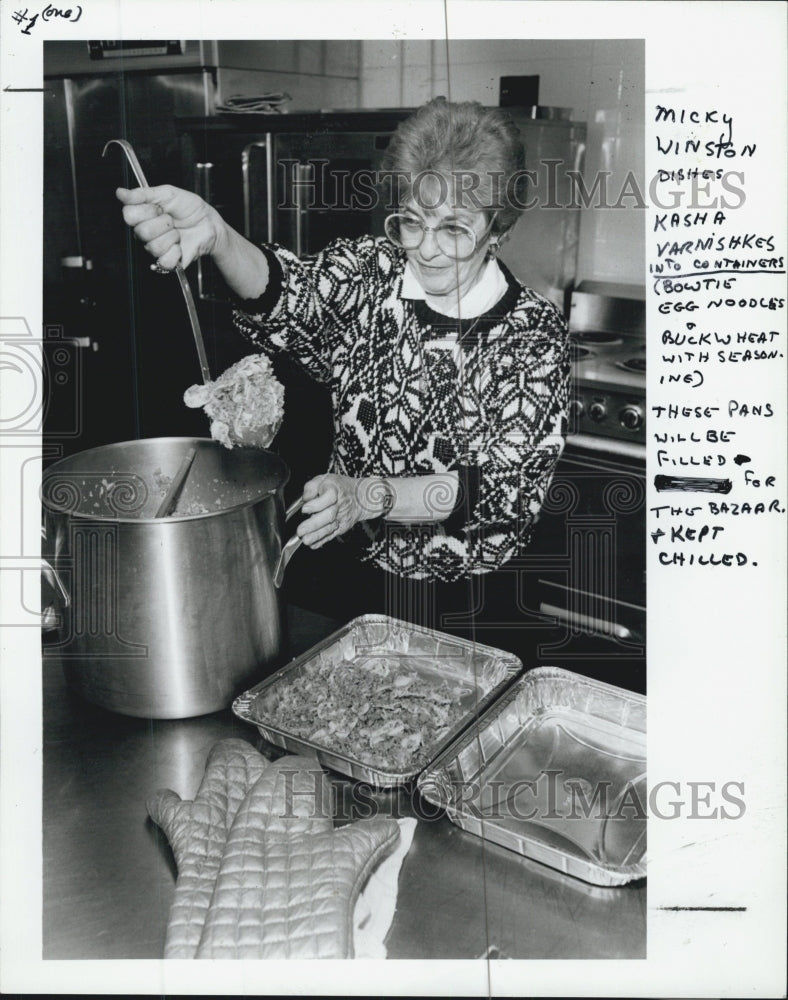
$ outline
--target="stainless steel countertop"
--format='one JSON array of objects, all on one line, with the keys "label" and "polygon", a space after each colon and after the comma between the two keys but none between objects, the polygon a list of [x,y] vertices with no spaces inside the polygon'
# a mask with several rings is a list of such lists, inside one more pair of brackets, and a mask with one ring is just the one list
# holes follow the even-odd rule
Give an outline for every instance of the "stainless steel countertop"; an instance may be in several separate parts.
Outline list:
[{"label": "stainless steel countertop", "polygon": [[[264,750],[274,750],[227,710],[199,718],[176,721],[150,721],[116,715],[88,705],[67,689],[59,663],[54,657],[44,657],[43,933],[45,959],[161,958],[176,872],[173,856],[163,833],[147,817],[145,799],[158,788],[170,788],[191,799],[199,786],[209,748],[220,739],[242,738]],[[400,872],[397,912],[386,942],[390,958],[468,959],[486,956],[515,958],[646,958],[646,888],[644,883],[613,889],[594,887],[490,844],[453,826],[445,817],[425,819],[426,807],[415,810],[419,820],[413,843]],[[307,649],[341,624],[313,613],[291,608],[288,613],[291,656]],[[414,815],[415,790],[365,794],[356,806],[369,816],[370,797],[382,814]],[[359,798],[351,781],[333,777],[343,816]]]}]

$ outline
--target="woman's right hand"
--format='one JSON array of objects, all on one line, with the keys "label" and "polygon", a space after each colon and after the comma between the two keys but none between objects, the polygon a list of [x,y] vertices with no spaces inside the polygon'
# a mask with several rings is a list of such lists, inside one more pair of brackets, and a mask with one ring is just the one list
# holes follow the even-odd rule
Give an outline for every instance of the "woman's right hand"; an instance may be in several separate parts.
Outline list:
[{"label": "woman's right hand", "polygon": [[171,271],[179,264],[185,268],[201,255],[213,253],[224,234],[225,224],[220,215],[197,194],[169,185],[131,189],[117,188],[116,195],[123,204],[123,218],[160,267]]}]

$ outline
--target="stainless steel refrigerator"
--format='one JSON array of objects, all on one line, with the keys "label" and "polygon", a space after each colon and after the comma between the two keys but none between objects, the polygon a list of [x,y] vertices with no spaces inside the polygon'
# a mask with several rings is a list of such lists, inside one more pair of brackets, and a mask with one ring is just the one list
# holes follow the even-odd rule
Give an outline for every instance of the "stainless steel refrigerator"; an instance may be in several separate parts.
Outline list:
[{"label": "stainless steel refrigerator", "polygon": [[210,114],[213,110],[216,69],[202,64],[202,51],[185,50],[186,65],[170,56],[153,56],[137,61],[90,63],[85,42],[77,50],[46,42],[45,50],[43,294],[47,404],[44,440],[46,456],[52,458],[103,443],[141,437],[205,432],[204,418],[180,405],[180,393],[200,375],[183,303],[175,281],[151,274],[142,248],[133,246],[113,191],[120,185],[137,186],[117,145],[102,158],[103,147],[110,138],[126,138],[134,147],[151,183],[186,184],[177,121],[181,116]]}]

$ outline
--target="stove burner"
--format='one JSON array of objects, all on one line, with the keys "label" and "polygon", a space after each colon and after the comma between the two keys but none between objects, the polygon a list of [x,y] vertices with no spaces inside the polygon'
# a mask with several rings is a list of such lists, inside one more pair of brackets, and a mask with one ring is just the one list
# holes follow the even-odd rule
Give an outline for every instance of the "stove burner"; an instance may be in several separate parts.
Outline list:
[{"label": "stove burner", "polygon": [[572,361],[579,361],[591,356],[593,356],[593,352],[574,341],[570,341],[570,357]]},{"label": "stove burner", "polygon": [[588,331],[574,334],[577,343],[602,346],[613,346],[623,343],[622,337],[616,333],[601,331]]},{"label": "stove burner", "polygon": [[641,373],[645,373],[646,369],[646,359],[641,357],[634,357],[617,363],[617,367],[623,370]]}]

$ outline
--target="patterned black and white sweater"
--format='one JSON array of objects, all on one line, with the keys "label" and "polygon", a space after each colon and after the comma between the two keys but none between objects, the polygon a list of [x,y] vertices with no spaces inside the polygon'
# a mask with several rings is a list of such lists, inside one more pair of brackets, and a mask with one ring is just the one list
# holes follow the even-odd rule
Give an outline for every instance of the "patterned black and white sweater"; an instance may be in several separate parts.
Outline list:
[{"label": "patterned black and white sweater", "polygon": [[405,254],[385,240],[363,237],[357,240],[337,239],[313,260],[303,261],[280,246],[263,247],[270,269],[270,282],[259,300],[238,300],[234,318],[241,332],[266,353],[285,350],[311,377],[328,385],[333,399],[334,443],[329,471],[354,477],[397,477],[458,471],[460,484],[456,507],[447,520],[410,525],[364,520],[349,533],[362,558],[403,576],[445,582],[496,569],[525,547],[563,445],[569,381],[569,341],[564,319],[550,302],[518,282],[502,265],[508,288],[498,304],[478,318],[460,321],[436,312],[425,301],[401,298]]}]

